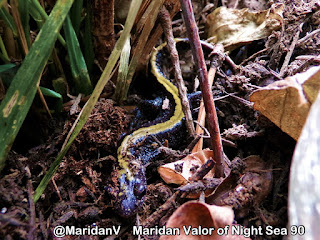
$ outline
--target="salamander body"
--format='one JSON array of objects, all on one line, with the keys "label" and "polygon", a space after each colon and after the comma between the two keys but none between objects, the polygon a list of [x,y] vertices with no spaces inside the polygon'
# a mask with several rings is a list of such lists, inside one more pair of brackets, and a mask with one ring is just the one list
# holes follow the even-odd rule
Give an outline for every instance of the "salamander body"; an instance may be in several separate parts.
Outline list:
[{"label": "salamander body", "polygon": [[[166,43],[164,43],[156,48],[153,52],[150,60],[152,72],[158,81],[172,97],[175,105],[173,115],[166,121],[147,127],[141,128],[126,136],[118,149],[118,156],[119,170],[118,172],[119,188],[115,206],[121,215],[127,217],[132,216],[138,209],[141,205],[146,191],[146,181],[144,165],[147,163],[144,157],[146,149],[136,155],[134,147],[143,141],[143,145],[147,141],[152,141],[149,136],[154,135],[159,139],[160,139],[166,136],[170,137],[170,132],[182,125],[183,113],[180,99],[178,95],[178,90],[165,76],[160,69],[161,59],[160,51],[165,47]],[[157,155],[157,150],[152,153]]]}]

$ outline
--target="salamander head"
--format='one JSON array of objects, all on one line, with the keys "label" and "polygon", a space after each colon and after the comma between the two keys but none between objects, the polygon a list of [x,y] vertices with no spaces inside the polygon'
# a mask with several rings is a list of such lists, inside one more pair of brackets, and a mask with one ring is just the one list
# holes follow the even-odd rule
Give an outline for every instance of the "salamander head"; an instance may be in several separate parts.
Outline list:
[{"label": "salamander head", "polygon": [[136,213],[142,205],[144,196],[146,191],[146,180],[144,174],[139,174],[135,176],[130,180],[127,178],[126,174],[121,174],[119,181],[120,183],[120,187],[119,192],[117,198],[116,208],[121,216],[125,217],[129,217]]}]

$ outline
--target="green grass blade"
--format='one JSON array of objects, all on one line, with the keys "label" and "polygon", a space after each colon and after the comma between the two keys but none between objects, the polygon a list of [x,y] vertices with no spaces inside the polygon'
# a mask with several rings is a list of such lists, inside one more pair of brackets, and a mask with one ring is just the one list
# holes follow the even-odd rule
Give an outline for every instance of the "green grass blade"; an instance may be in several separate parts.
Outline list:
[{"label": "green grass blade", "polygon": [[6,9],[2,6],[0,8],[0,17],[5,23],[12,31],[14,36],[17,37],[18,35],[17,29],[13,18]]},{"label": "green grass blade", "polygon": [[10,62],[10,58],[9,57],[5,46],[2,38],[0,34],[0,49],[4,59],[3,59],[5,63],[6,63]]},{"label": "green grass blade", "polygon": [[18,0],[19,5],[18,6],[21,21],[25,35],[26,40],[28,45],[29,48],[30,46],[30,29],[29,22],[30,18],[29,11],[29,2],[25,0]]},{"label": "green grass blade", "polygon": [[[40,16],[41,16],[43,20],[47,20],[48,19],[48,15],[47,14],[40,4],[38,0],[28,0],[30,4],[32,7],[32,12],[37,11]],[[62,36],[59,33],[58,35],[58,39],[61,44],[65,47],[66,47],[66,43]],[[33,14],[30,15],[33,16]],[[41,27],[41,25],[38,26]]]},{"label": "green grass blade", "polygon": [[61,151],[55,160],[35,191],[34,198],[35,203],[40,197],[50,180],[58,168],[60,164],[62,159],[65,155],[68,150],[76,137],[77,136],[89,117],[93,108],[97,101],[105,85],[108,81],[115,66],[118,60],[123,47],[125,43],[130,36],[130,32],[132,28],[134,21],[140,7],[142,0],[132,0],[131,5],[125,25],[124,29],[113,50],[109,58],[109,60],[94,90],[92,94],[82,110],[74,124],[74,130],[69,132],[69,140],[67,137],[67,143]]},{"label": "green grass blade", "polygon": [[50,89],[44,87],[40,87],[40,89],[43,95],[46,96],[55,98],[59,99],[63,99],[62,98],[61,94],[58,93]]},{"label": "green grass blade", "polygon": [[64,27],[65,37],[67,45],[68,55],[70,60],[71,70],[73,77],[75,88],[77,92],[78,93],[82,93],[86,95],[87,95],[91,94],[92,90],[92,86],[84,58],[75,32],[73,28],[71,20],[69,16],[67,16],[63,26]]},{"label": "green grass blade", "polygon": [[17,66],[14,64],[3,64],[5,65],[0,65],[0,73],[4,72]]},{"label": "green grass blade", "polygon": [[[15,64],[3,64],[5,65],[0,65],[0,78],[6,87],[9,87],[11,84],[15,76],[18,71],[19,68],[20,67]],[[57,110],[62,109],[63,99],[61,94],[55,91],[44,87],[40,87],[40,90],[44,96],[55,98],[58,100],[55,107]]]},{"label": "green grass blade", "polygon": [[34,4],[32,4],[31,0],[26,1],[29,3],[29,12],[34,21],[36,22],[38,27],[41,28],[43,25],[45,21],[41,16],[41,15],[37,9]]},{"label": "green grass blade", "polygon": [[70,16],[74,30],[77,36],[78,38],[79,36],[80,30],[80,26],[82,19],[82,18],[83,0],[77,0],[73,5],[70,11]]},{"label": "green grass blade", "polygon": [[3,169],[7,155],[22,124],[28,112],[34,98],[41,75],[47,61],[50,56],[60,29],[72,5],[73,0],[58,0],[49,17],[43,26],[35,41],[32,45],[29,53],[24,60],[12,82],[0,106],[0,171]]},{"label": "green grass blade", "polygon": [[44,9],[42,7],[38,0],[28,0],[30,4],[40,15],[44,20],[47,20],[48,16]]},{"label": "green grass blade", "polygon": [[[5,65],[0,65],[0,78],[5,86],[8,88],[12,82],[19,68],[20,67],[15,64],[3,64]],[[40,87],[40,90],[43,96],[52,97],[50,98],[54,98],[57,100],[54,103],[53,107],[56,112],[60,112],[62,110],[63,104],[63,99],[61,94],[55,91],[44,87]]]},{"label": "green grass blade", "polygon": [[56,112],[61,112],[61,111],[63,107],[63,98],[61,94],[50,89],[42,87],[40,87],[40,91],[42,92],[43,96],[55,98],[56,100],[54,105],[53,108]]}]

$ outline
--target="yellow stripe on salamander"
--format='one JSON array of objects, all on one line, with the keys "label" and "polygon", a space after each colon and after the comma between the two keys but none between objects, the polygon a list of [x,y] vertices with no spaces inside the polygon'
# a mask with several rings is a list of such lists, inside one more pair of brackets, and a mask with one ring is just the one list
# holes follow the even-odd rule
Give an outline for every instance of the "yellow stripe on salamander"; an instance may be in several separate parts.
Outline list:
[{"label": "yellow stripe on salamander", "polygon": [[[156,63],[157,54],[165,47],[167,43],[163,43],[156,48],[153,52],[150,60],[151,64],[151,70],[154,75],[159,83],[164,86],[167,91],[172,95],[175,103],[175,108],[173,116],[169,120],[147,127],[141,128],[135,131],[131,134],[125,137],[122,143],[118,149],[118,161],[120,168],[119,172],[119,176],[126,173],[128,180],[132,180],[133,177],[128,165],[129,165],[130,152],[130,148],[137,140],[147,136],[159,133],[168,129],[173,128],[176,124],[180,122],[184,116],[182,109],[181,101],[178,94],[178,89],[166,78],[162,75]],[[183,39],[175,39],[176,42],[183,41]]]}]

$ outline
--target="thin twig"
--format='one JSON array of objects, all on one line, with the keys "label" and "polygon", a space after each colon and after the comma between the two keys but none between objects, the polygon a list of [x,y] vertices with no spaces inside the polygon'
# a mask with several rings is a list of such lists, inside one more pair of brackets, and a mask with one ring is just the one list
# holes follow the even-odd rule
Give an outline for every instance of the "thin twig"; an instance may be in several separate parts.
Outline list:
[{"label": "thin twig", "polygon": [[28,46],[24,30],[23,29],[22,23],[20,17],[19,11],[18,8],[18,4],[17,0],[12,0],[14,1],[10,1],[12,13],[13,18],[16,25],[19,36],[22,49],[24,53],[24,55],[27,55],[28,53]]},{"label": "thin twig", "polygon": [[312,59],[311,60],[316,62],[320,62],[320,56],[318,55],[319,56],[311,55],[299,55],[301,56],[298,56],[297,55],[296,60],[308,60]]},{"label": "thin twig", "polygon": [[[203,98],[201,100],[200,107],[198,115],[198,121],[196,121],[200,124],[197,124],[196,129],[196,133],[197,135],[201,135],[203,132],[203,130],[201,128],[205,123],[206,112],[205,111],[204,105]],[[216,69],[214,68],[210,68],[209,71],[209,83],[210,87],[212,86],[216,71]],[[202,150],[203,144],[203,139],[201,138],[192,150],[192,153],[198,152],[198,151]]]},{"label": "thin twig", "polygon": [[50,117],[51,119],[52,117],[52,116],[49,108],[42,92],[39,86],[37,86],[37,91],[44,106],[47,112]]},{"label": "thin twig", "polygon": [[255,58],[262,53],[263,53],[269,50],[269,48],[265,48],[255,53],[241,62],[240,65],[241,66],[242,66],[251,60]]},{"label": "thin twig", "polygon": [[225,55],[225,59],[228,64],[229,64],[233,71],[235,71],[235,72],[239,70],[240,69],[239,65],[235,64],[234,61],[229,57],[231,56]]},{"label": "thin twig", "polygon": [[296,75],[294,74],[299,73],[301,72],[314,62],[317,63],[319,63],[320,61],[320,57],[318,56],[308,55],[310,56],[306,55],[304,55],[296,57],[296,60],[305,60],[305,62],[297,68],[290,74],[292,75]]},{"label": "thin twig", "polygon": [[[197,132],[198,135],[204,137],[204,136],[208,136],[210,139],[210,134],[206,128],[199,122],[197,121],[193,121],[197,124],[197,128],[198,126],[200,130],[198,134]],[[198,151],[199,151],[203,150],[202,149],[202,145],[201,147]],[[203,132],[207,133],[205,134],[207,135],[203,135]],[[192,152],[195,153],[193,152],[198,152],[196,151],[194,151],[194,148]]]},{"label": "thin twig", "polygon": [[58,187],[56,184],[54,177],[54,175],[51,179],[52,183],[53,183],[54,187],[56,190],[56,192],[60,200],[61,202],[62,200],[62,199],[59,188]]},{"label": "thin twig", "polygon": [[27,239],[31,239],[29,240],[35,239],[35,233],[36,227],[35,223],[36,221],[35,204],[33,200],[33,189],[31,180],[29,179],[27,183],[28,193],[29,208],[30,212],[30,218],[29,223],[30,227],[27,235]]},{"label": "thin twig", "polygon": [[31,178],[31,175],[29,167],[28,166],[25,168],[27,177],[28,177],[27,184],[28,197],[29,205],[30,216],[29,223],[29,230],[27,235],[27,239],[35,239],[35,234],[36,224],[35,226],[36,221],[35,204],[33,200],[33,190]]},{"label": "thin twig", "polygon": [[189,183],[178,188],[176,189],[179,190],[181,192],[189,194],[190,193],[196,194],[202,191],[206,191],[208,189],[213,189],[215,188],[221,183],[222,179],[220,178],[206,178],[201,180]]},{"label": "thin twig", "polygon": [[170,15],[167,9],[163,6],[159,14],[160,19],[163,30],[164,33],[167,40],[167,48],[168,48],[173,65],[175,72],[175,78],[178,88],[179,96],[181,100],[182,105],[182,109],[184,113],[186,120],[186,125],[188,132],[190,136],[194,136],[195,132],[195,128],[194,128],[192,116],[189,103],[187,96],[187,93],[185,85],[183,80],[179,61],[179,57],[178,52],[176,48],[176,43],[174,40]]},{"label": "thin twig", "polygon": [[195,137],[189,144],[186,148],[187,150],[191,152],[192,148],[193,150],[194,148],[198,142],[201,138],[201,136],[197,135]]},{"label": "thin twig", "polygon": [[307,38],[310,38],[319,33],[320,31],[320,29],[317,29],[308,34],[304,37],[298,40],[297,42],[297,46],[302,45],[309,39]]},{"label": "thin twig", "polygon": [[254,104],[254,103],[242,98],[232,94],[231,96],[231,94],[229,95],[245,105],[246,106],[250,108],[252,108]]},{"label": "thin twig", "polygon": [[299,27],[298,26],[298,31],[297,31],[295,36],[294,36],[291,44],[288,51],[283,64],[280,70],[280,74],[279,72],[280,77],[283,77],[286,71],[290,60],[293,53],[293,51],[298,41],[300,33],[301,33],[302,29],[302,27],[304,23],[301,23]]},{"label": "thin twig", "polygon": [[[29,51],[25,33],[23,29],[19,13],[18,6],[18,2],[15,0],[13,1],[11,1],[12,13],[14,20],[16,24],[19,35],[20,40],[23,52],[24,52],[24,55],[27,55]],[[50,110],[42,93],[39,86],[37,86],[37,91],[44,106],[51,119],[52,117]]]},{"label": "thin twig", "polygon": [[210,159],[209,159],[198,169],[197,170],[189,179],[189,181],[197,181],[203,179],[204,176],[213,168],[215,164],[213,160],[212,159],[211,157]]},{"label": "thin twig", "polygon": [[46,223],[46,220],[45,222],[44,217],[41,211],[39,213],[39,218],[38,223],[39,221],[39,227],[43,236],[44,239],[49,239],[48,234]]},{"label": "thin twig", "polygon": [[224,173],[223,152],[221,140],[220,133],[216,111],[212,93],[210,88],[208,79],[206,66],[202,49],[199,37],[198,30],[194,17],[193,12],[191,0],[180,0],[183,16],[191,46],[193,56],[198,70],[198,74],[200,82],[200,86],[202,91],[207,117],[208,129],[210,133],[211,137],[211,144],[214,154],[214,160],[216,161],[215,176],[218,177],[223,177]]},{"label": "thin twig", "polygon": [[[224,49],[222,45],[218,44],[214,46],[210,55],[210,56],[214,55],[211,62],[211,66],[209,70],[208,76],[209,80],[209,87],[211,88],[212,85],[214,80],[217,69],[225,58]],[[200,135],[201,134],[203,133],[203,129],[202,131],[200,127],[205,125],[205,120],[206,114],[204,106],[203,97],[200,104],[200,108],[198,116],[198,122],[199,122],[196,128],[196,134]],[[193,153],[202,150],[203,144],[203,139],[200,139],[199,141],[193,149],[192,151]]]}]

